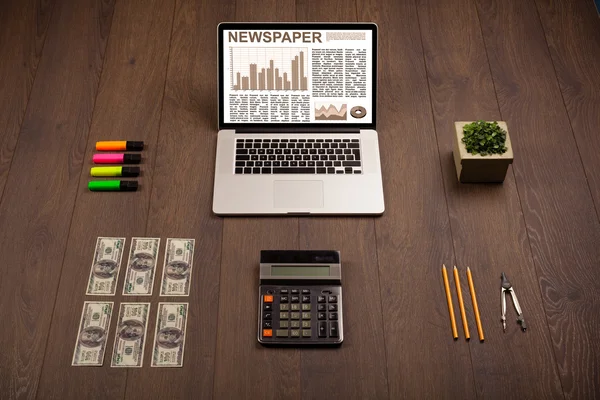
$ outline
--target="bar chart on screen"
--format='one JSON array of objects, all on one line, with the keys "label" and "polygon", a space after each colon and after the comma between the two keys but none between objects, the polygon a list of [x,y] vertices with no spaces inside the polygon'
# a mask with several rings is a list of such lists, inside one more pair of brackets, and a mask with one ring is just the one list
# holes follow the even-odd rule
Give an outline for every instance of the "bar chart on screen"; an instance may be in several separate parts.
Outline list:
[{"label": "bar chart on screen", "polygon": [[230,49],[231,90],[295,90],[304,91],[308,90],[307,69],[308,71],[307,48],[290,47],[286,48],[259,48],[235,47]]}]

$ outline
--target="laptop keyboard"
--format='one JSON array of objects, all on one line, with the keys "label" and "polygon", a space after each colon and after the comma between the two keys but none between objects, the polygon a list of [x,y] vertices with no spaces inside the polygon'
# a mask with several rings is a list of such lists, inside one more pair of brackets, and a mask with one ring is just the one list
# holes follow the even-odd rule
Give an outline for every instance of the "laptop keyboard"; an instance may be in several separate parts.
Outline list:
[{"label": "laptop keyboard", "polygon": [[338,138],[334,139],[250,139],[236,139],[235,174],[358,174],[362,173],[361,155],[359,139]]}]

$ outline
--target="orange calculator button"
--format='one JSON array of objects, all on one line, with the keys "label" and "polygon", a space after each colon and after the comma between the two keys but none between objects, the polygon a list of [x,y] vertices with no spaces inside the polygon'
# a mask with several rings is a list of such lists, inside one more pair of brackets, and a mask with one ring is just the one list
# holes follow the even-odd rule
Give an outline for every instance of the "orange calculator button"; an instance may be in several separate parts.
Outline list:
[{"label": "orange calculator button", "polygon": [[272,329],[263,329],[263,337],[272,337]]},{"label": "orange calculator button", "polygon": [[267,303],[272,303],[273,301],[273,296],[271,295],[264,295],[264,302]]}]

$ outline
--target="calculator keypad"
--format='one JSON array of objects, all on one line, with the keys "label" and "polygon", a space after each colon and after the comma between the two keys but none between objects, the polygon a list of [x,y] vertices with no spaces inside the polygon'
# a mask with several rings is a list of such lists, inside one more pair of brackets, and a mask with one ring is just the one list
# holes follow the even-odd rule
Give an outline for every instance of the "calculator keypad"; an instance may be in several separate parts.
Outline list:
[{"label": "calculator keypad", "polygon": [[260,286],[259,341],[265,344],[339,344],[343,338],[341,334],[341,286],[325,287],[298,288],[270,286]]}]

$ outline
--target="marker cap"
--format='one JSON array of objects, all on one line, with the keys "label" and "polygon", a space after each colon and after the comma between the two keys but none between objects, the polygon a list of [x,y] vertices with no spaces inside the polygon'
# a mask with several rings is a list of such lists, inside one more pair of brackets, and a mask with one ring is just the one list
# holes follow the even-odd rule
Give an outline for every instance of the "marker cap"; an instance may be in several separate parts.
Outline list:
[{"label": "marker cap", "polygon": [[123,157],[123,163],[126,164],[137,164],[141,162],[141,155],[139,154],[124,154]]},{"label": "marker cap", "polygon": [[144,142],[142,141],[127,141],[126,144],[126,150],[129,151],[142,151],[144,148]]}]

